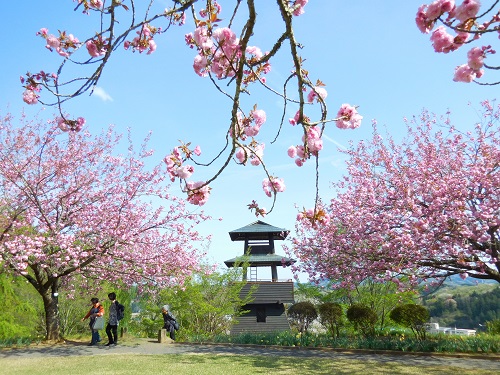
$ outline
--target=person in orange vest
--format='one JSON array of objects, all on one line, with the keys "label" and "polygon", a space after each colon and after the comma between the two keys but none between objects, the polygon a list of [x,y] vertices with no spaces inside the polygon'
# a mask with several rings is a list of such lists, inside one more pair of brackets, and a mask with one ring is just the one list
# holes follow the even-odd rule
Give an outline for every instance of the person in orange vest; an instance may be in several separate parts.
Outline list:
[{"label": "person in orange vest", "polygon": [[91,342],[89,346],[97,345],[97,343],[101,341],[100,335],[99,334],[99,330],[93,328],[97,317],[101,317],[105,314],[104,307],[99,303],[99,299],[95,297],[91,299],[92,306],[89,311],[81,320],[82,321],[87,320],[85,319],[90,318],[89,325],[92,335]]}]

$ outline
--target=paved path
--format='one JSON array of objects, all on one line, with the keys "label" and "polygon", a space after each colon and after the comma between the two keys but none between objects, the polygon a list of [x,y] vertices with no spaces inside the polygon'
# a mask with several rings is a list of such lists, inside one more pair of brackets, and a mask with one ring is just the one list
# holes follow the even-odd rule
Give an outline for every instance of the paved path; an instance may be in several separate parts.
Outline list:
[{"label": "paved path", "polygon": [[460,368],[481,369],[490,370],[494,373],[500,373],[500,356],[493,357],[487,356],[473,358],[469,356],[454,356],[425,353],[417,354],[371,351],[343,351],[328,349],[295,348],[271,346],[243,345],[199,344],[177,343],[169,344],[159,343],[150,339],[135,339],[134,341],[126,342],[122,345],[107,347],[103,345],[88,347],[86,343],[72,342],[55,345],[35,345],[24,348],[5,349],[0,351],[0,360],[4,358],[52,356],[97,355],[130,354],[156,355],[165,354],[200,354],[223,355],[291,356],[298,357],[316,357],[337,359],[370,360],[381,362],[396,362],[403,363],[408,366],[443,366]]}]

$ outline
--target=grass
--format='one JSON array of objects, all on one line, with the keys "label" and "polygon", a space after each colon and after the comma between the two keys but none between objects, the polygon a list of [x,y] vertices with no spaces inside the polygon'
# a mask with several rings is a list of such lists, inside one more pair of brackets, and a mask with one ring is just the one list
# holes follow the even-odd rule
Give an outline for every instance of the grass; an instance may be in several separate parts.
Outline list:
[{"label": "grass", "polygon": [[277,375],[288,374],[349,374],[372,375],[387,374],[396,375],[400,374],[409,375],[419,374],[434,375],[454,375],[458,372],[462,375],[490,375],[492,371],[467,369],[444,366],[408,366],[400,363],[381,361],[367,361],[356,359],[306,358],[228,355],[197,355],[177,354],[151,355],[111,354],[109,355],[54,357],[43,358],[39,357],[27,357],[3,358],[0,362],[0,374],[18,375],[60,375],[85,375],[92,374],[107,375],[178,374],[189,375],[193,374],[228,375],[269,374]]}]

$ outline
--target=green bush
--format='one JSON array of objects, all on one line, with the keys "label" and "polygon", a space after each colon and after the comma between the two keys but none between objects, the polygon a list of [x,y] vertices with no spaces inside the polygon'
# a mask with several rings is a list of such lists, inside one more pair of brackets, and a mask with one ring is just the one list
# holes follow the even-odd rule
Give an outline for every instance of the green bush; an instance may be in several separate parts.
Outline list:
[{"label": "green bush", "polygon": [[405,327],[410,328],[415,335],[417,339],[421,340],[425,339],[426,335],[425,324],[429,319],[430,315],[428,309],[423,306],[414,304],[405,304],[395,307],[390,313],[390,318],[395,322]]},{"label": "green bush", "polygon": [[377,316],[375,312],[367,306],[360,304],[352,304],[348,309],[346,313],[347,318],[350,322],[354,324],[355,329],[360,331],[365,337],[371,337],[375,336],[375,325],[377,321]]},{"label": "green bush", "polygon": [[307,332],[310,325],[318,316],[315,306],[309,301],[295,303],[290,306],[287,314],[292,326],[296,327],[299,332],[302,333]]},{"label": "green bush", "polygon": [[340,335],[340,326],[342,325],[343,311],[341,304],[331,302],[327,302],[322,304],[318,306],[319,318],[320,322],[328,331],[333,337]]},{"label": "green bush", "polygon": [[491,321],[486,322],[486,328],[488,333],[492,335],[499,335],[500,333],[500,319],[496,319]]}]

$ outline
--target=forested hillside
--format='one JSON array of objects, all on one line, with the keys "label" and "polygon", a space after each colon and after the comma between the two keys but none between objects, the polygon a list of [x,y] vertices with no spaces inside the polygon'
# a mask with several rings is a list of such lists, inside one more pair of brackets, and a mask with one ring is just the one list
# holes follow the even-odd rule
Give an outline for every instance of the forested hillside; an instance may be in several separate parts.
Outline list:
[{"label": "forested hillside", "polygon": [[496,284],[460,285],[452,284],[446,285],[431,293],[423,296],[423,304],[429,309],[431,317],[431,321],[436,322],[443,326],[473,329],[484,331],[485,322],[500,318],[500,287]]}]

